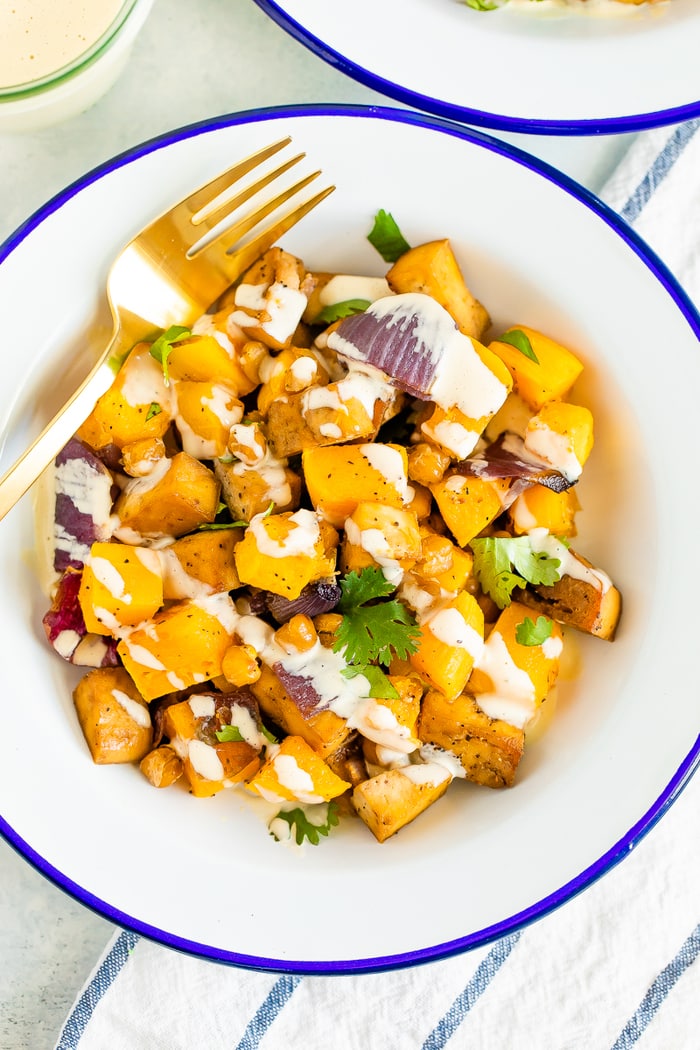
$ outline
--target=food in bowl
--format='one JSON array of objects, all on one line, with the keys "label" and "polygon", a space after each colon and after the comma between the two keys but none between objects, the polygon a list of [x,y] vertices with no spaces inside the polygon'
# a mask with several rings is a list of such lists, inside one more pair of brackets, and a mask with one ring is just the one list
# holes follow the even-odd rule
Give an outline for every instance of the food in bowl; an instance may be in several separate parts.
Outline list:
[{"label": "food in bowl", "polygon": [[112,383],[47,476],[52,607],[43,619],[47,637],[62,658],[89,669],[73,692],[77,715],[95,763],[135,762],[155,788],[183,784],[198,798],[237,786],[261,807],[273,836],[318,842],[345,813],[356,813],[381,843],[429,809],[458,777],[494,789],[513,786],[526,743],[550,716],[566,633],[572,629],[612,641],[620,615],[620,594],[608,576],[575,549],[578,481],[593,446],[593,416],[571,393],[585,366],[575,353],[540,331],[516,323],[489,340],[490,313],[471,293],[447,239],[409,247],[391,216],[379,211],[369,238],[390,266],[382,278],[313,271],[279,246],[269,250],[191,330],[176,326],[131,350]]}]

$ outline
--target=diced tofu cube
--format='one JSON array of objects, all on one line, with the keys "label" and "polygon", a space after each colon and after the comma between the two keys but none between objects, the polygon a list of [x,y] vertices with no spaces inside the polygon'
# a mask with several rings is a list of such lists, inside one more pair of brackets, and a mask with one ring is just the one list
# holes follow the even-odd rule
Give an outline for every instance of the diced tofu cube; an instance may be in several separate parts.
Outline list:
[{"label": "diced tofu cube", "polygon": [[433,744],[457,755],[465,771],[467,779],[476,783],[495,788],[511,786],[524,748],[524,731],[503,721],[491,718],[481,711],[473,697],[465,693],[451,701],[437,689],[427,693],[423,699],[418,726],[418,736],[424,743]]},{"label": "diced tofu cube", "polygon": [[425,763],[405,766],[385,771],[357,785],[353,790],[352,799],[355,810],[380,843],[386,840],[417,817],[444,794],[451,781],[451,775],[445,767],[434,763]]},{"label": "diced tofu cube", "polygon": [[170,459],[165,458],[145,477],[130,480],[116,501],[115,510],[122,527],[147,535],[151,534],[180,536],[192,531],[201,524],[213,522],[218,508],[220,485],[213,473],[201,462],[184,452],[180,452]]},{"label": "diced tofu cube", "polygon": [[96,668],[85,675],[74,690],[73,697],[78,718],[94,762],[98,764],[124,763],[140,761],[151,748],[153,733],[151,718],[147,704],[124,669],[117,668]]}]

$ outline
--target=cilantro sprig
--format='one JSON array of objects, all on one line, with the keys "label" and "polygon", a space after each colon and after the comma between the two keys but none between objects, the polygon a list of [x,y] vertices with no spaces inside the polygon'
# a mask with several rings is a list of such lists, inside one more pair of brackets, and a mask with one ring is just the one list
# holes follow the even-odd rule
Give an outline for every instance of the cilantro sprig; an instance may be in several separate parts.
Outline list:
[{"label": "cilantro sprig", "polygon": [[417,649],[416,640],[420,632],[415,620],[406,607],[398,600],[384,600],[395,591],[394,585],[388,582],[379,568],[372,566],[358,572],[353,571],[341,580],[341,597],[337,610],[342,616],[333,651],[343,652],[347,663],[363,668],[376,663],[388,667],[394,655],[404,660]]},{"label": "cilantro sprig", "polygon": [[387,263],[393,263],[411,247],[405,239],[392,215],[381,208],[375,216],[373,227],[367,238],[372,245]]},{"label": "cilantro sprig", "polygon": [[215,733],[218,741],[223,743],[228,742],[242,742],[246,741],[237,725],[225,725]]},{"label": "cilantro sprig", "polygon": [[173,349],[174,344],[188,338],[192,334],[190,329],[186,327],[177,325],[172,325],[159,336],[153,343],[150,348],[150,353],[153,358],[161,364],[163,371],[163,376],[166,387],[169,384],[168,358]]},{"label": "cilantro sprig", "polygon": [[329,325],[336,321],[354,314],[363,312],[371,305],[370,301],[365,299],[355,298],[328,305],[321,310],[314,320],[314,324],[324,324]]},{"label": "cilantro sprig", "polygon": [[516,328],[504,333],[499,337],[498,341],[512,346],[529,359],[539,365],[539,360],[526,333],[521,330]]},{"label": "cilantro sprig", "polygon": [[515,634],[517,643],[529,647],[541,645],[551,636],[553,628],[553,621],[544,615],[540,615],[534,623],[530,617],[526,617],[517,625]]},{"label": "cilantro sprig", "polygon": [[[275,819],[279,819],[287,823],[295,837],[296,843],[300,846],[306,838],[312,845],[319,845],[320,836],[327,836],[333,826],[338,825],[339,821],[337,806],[334,802],[328,802],[327,808],[326,822],[318,823],[311,821],[304,809],[300,807],[289,810],[283,810],[277,813]],[[271,827],[271,835],[280,840]]]},{"label": "cilantro sprig", "polygon": [[474,554],[474,572],[484,592],[492,598],[501,610],[511,603],[513,590],[517,587],[525,587],[527,583],[550,586],[561,578],[559,571],[560,561],[544,552],[534,551],[528,536],[515,537],[489,537],[473,539],[470,545]]}]

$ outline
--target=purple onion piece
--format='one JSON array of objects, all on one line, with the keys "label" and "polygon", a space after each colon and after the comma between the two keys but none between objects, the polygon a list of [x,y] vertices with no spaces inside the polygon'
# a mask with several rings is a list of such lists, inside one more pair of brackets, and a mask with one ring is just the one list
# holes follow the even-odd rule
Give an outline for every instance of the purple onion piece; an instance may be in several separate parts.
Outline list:
[{"label": "purple onion piece", "polygon": [[491,480],[511,478],[518,482],[516,496],[533,484],[540,484],[559,494],[571,487],[573,483],[558,470],[531,457],[525,452],[522,440],[514,434],[503,435],[481,452],[456,464],[454,469],[458,474]]},{"label": "purple onion piece", "polygon": [[116,649],[116,639],[91,634],[87,631],[78,598],[78,594],[82,576],[81,572],[69,570],[60,579],[51,608],[45,615],[42,621],[48,641],[60,656],[69,662],[82,666],[99,667],[118,666],[119,660]]},{"label": "purple onion piece", "polygon": [[85,445],[73,437],[56,457],[54,524],[52,540],[54,569],[60,574],[70,568],[81,569],[93,542],[110,539],[111,531],[112,492],[113,476],[102,461]]},{"label": "purple onion piece", "polygon": [[311,715],[322,703],[322,697],[313,686],[311,678],[294,674],[286,670],[282,663],[275,663],[272,668],[275,674],[284,687],[287,693],[305,717]]},{"label": "purple onion piece", "polygon": [[332,611],[337,605],[341,597],[341,589],[334,579],[328,579],[313,583],[304,588],[299,596],[293,600],[269,591],[263,592],[266,609],[275,620],[281,624],[288,622],[294,615],[304,614],[312,618],[323,613]]},{"label": "purple onion piece", "polygon": [[440,354],[436,347],[427,345],[420,333],[425,329],[424,317],[419,311],[408,312],[405,296],[391,296],[377,301],[365,312],[352,315],[342,320],[335,331],[329,337],[329,345],[341,355],[366,362],[379,369],[391,378],[396,387],[420,399],[429,400]]}]

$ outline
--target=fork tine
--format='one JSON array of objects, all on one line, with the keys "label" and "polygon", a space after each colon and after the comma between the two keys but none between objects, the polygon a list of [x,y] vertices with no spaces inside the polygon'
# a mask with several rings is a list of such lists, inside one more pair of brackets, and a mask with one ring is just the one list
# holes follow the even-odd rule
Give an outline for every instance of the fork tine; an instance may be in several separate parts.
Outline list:
[{"label": "fork tine", "polygon": [[309,174],[254,210],[230,225],[222,225],[220,231],[208,241],[201,243],[201,238],[187,251],[187,258],[192,259],[200,257],[210,246],[225,237],[229,239],[229,245],[233,245],[244,237],[256,227],[259,223],[270,215],[279,207],[288,201],[321,174],[320,170]]},{"label": "fork tine", "polygon": [[241,178],[270,157],[291,143],[291,136],[287,137],[267,146],[234,165],[185,198],[176,206],[178,210],[186,211],[189,216],[205,211],[208,205],[237,182]]},{"label": "fork tine", "polygon": [[[217,206],[209,210],[203,209],[193,215],[190,220],[193,226],[201,227],[202,233],[211,231],[226,214],[232,214],[243,204],[250,200],[261,190],[274,181],[305,157],[304,152],[292,158],[244,189],[233,198],[226,198]],[[234,179],[229,185],[233,185]]]},{"label": "fork tine", "polygon": [[[227,274],[230,284],[244,273],[267,249],[271,247],[287,232],[323,200],[335,190],[335,186],[331,185],[297,206],[259,233],[253,239],[237,248],[227,248],[221,238],[211,242],[194,257],[198,262],[201,258],[208,264],[216,268],[218,272]],[[268,208],[258,218],[264,218],[273,210]],[[229,235],[230,230],[224,232]],[[247,232],[251,229],[249,224]]]}]

